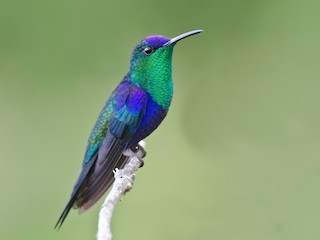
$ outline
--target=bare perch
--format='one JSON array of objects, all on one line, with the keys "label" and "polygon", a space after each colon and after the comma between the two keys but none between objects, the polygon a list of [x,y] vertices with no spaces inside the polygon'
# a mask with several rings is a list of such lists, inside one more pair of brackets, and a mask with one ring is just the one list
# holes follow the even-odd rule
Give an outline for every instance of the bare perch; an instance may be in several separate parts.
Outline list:
[{"label": "bare perch", "polygon": [[112,240],[111,224],[112,216],[114,210],[117,204],[121,198],[126,192],[130,191],[133,185],[135,177],[135,174],[139,167],[143,165],[142,158],[147,154],[144,150],[145,142],[141,141],[135,150],[127,150],[124,154],[128,156],[128,161],[123,169],[115,169],[114,172],[115,181],[100,210],[99,217],[98,225],[97,240]]}]

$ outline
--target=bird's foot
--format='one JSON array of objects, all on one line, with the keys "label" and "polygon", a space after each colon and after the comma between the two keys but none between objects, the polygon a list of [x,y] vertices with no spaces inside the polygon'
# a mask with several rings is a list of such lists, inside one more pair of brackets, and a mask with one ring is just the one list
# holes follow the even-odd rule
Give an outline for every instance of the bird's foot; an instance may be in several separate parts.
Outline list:
[{"label": "bird's foot", "polygon": [[140,168],[144,166],[144,162],[142,158],[144,158],[146,156],[146,152],[142,146],[138,144],[136,145],[135,145],[130,148],[131,150],[136,156],[139,159],[140,163]]},{"label": "bird's foot", "polygon": [[141,144],[137,144],[132,146],[131,147],[123,152],[124,155],[129,157],[132,156],[136,156],[134,157],[138,158],[141,163],[140,167],[142,167],[144,165],[144,161],[141,159],[144,158],[146,155],[146,151],[144,150],[144,146],[141,145]]}]

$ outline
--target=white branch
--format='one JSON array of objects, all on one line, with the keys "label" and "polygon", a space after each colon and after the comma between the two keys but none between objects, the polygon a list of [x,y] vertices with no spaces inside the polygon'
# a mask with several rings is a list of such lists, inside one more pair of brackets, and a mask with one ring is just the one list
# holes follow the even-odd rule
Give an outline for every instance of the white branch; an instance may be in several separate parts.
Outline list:
[{"label": "white branch", "polygon": [[114,210],[117,204],[125,193],[131,190],[134,182],[136,172],[141,165],[141,160],[146,154],[144,150],[145,142],[141,141],[138,148],[133,152],[132,150],[128,150],[123,154],[127,155],[129,160],[123,169],[115,169],[114,172],[115,181],[100,210],[99,217],[98,225],[97,240],[112,240],[111,224],[112,216]]}]

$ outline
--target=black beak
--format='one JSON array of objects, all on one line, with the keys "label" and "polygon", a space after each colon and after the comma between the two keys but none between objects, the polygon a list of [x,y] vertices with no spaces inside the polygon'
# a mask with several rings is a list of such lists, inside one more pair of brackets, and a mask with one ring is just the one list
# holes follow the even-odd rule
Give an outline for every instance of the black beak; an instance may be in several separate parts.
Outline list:
[{"label": "black beak", "polygon": [[204,31],[202,30],[192,30],[194,31],[187,32],[182,34],[178,36],[173,38],[162,46],[162,47],[169,46],[169,45],[174,44],[183,39],[193,35],[198,34]]}]

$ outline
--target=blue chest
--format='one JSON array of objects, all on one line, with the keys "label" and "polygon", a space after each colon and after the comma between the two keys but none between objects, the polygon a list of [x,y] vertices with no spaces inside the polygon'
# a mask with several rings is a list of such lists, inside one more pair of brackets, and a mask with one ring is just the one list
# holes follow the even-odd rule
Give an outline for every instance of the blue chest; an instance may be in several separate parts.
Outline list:
[{"label": "blue chest", "polygon": [[167,113],[167,110],[165,110],[151,98],[150,94],[148,100],[148,101],[145,113],[137,130],[135,134],[128,145],[128,147],[130,147],[135,144],[149,135],[158,127],[165,117]]}]

